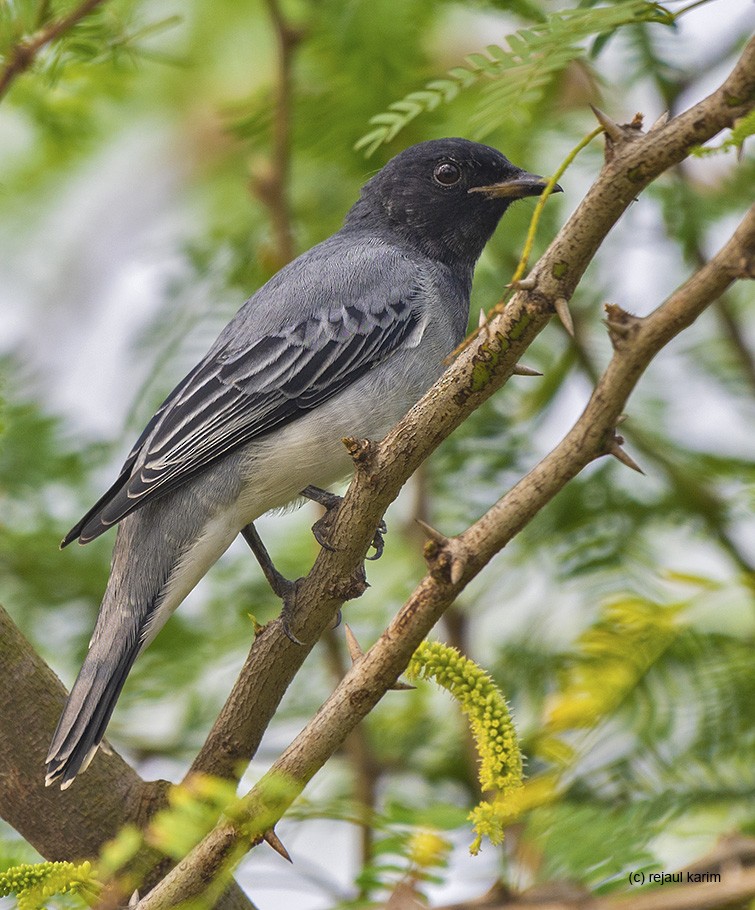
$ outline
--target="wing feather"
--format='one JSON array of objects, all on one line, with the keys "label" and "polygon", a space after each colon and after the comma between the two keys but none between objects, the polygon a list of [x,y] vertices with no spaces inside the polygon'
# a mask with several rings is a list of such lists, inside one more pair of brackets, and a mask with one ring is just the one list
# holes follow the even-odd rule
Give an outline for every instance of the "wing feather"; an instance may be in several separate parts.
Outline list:
[{"label": "wing feather", "polygon": [[281,427],[323,403],[390,356],[421,329],[421,308],[416,305],[417,290],[404,284],[404,291],[389,300],[370,299],[366,307],[336,304],[297,320],[236,349],[228,342],[219,345],[173,390],[146,428],[132,450],[116,483],[68,534],[63,545],[78,537],[86,543],[145,503],[176,488],[217,460],[257,437]]}]

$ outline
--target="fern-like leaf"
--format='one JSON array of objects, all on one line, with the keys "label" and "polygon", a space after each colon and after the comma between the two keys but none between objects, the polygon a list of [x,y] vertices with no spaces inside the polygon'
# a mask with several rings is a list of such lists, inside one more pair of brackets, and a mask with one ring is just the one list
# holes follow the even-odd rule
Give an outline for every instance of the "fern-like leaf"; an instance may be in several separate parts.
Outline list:
[{"label": "fern-like leaf", "polygon": [[504,110],[509,117],[516,108],[524,109],[538,102],[558,74],[573,60],[585,54],[583,43],[592,36],[611,33],[623,26],[647,21],[671,24],[672,16],[661,5],[647,0],[629,0],[620,4],[598,9],[574,9],[550,14],[543,23],[507,36],[506,47],[491,45],[483,52],[473,53],[466,57],[463,64],[448,71],[447,77],[428,82],[423,90],[412,92],[369,121],[374,128],[359,139],[354,147],[369,156],[382,144],[389,142],[410,122],[421,114],[453,101],[459,93],[487,79],[490,83],[485,89],[485,99],[477,113],[478,137],[496,126]]},{"label": "fern-like leaf", "polygon": [[698,157],[702,157],[730,150],[734,148],[741,152],[745,139],[755,134],[755,109],[738,120],[732,129],[730,133],[721,144],[714,146],[699,146],[692,149],[692,154]]}]

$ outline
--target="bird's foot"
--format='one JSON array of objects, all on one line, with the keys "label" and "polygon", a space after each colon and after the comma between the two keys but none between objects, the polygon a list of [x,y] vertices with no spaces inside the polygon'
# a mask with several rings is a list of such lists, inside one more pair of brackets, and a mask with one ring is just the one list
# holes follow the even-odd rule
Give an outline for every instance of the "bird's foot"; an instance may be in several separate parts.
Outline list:
[{"label": "bird's foot", "polygon": [[292,583],[292,595],[290,599],[284,599],[280,615],[281,626],[286,637],[295,645],[304,646],[305,643],[300,640],[293,632],[291,628],[291,623],[294,617],[296,610],[295,583]]},{"label": "bird's foot", "polygon": [[294,644],[304,645],[291,631],[291,624],[295,613],[297,582],[285,578],[275,567],[254,525],[250,523],[242,529],[241,533],[255,556],[274,594],[282,600],[282,606],[280,617],[281,623],[284,633]]},{"label": "bird's foot", "polygon": [[369,560],[373,561],[379,559],[383,553],[385,545],[384,536],[387,532],[387,526],[384,520],[382,518],[372,539],[371,546],[375,552],[370,556],[365,557]]},{"label": "bird's foot", "polygon": [[[343,500],[343,497],[315,486],[310,485],[301,491],[302,496],[321,505],[326,509],[325,513],[312,527],[313,534],[319,545],[325,549],[333,551],[335,549],[330,542],[330,534],[337,510]],[[370,545],[375,551],[373,555],[365,557],[369,560],[377,560],[382,556],[385,546],[384,536],[387,532],[387,527],[385,521],[381,520]]]}]

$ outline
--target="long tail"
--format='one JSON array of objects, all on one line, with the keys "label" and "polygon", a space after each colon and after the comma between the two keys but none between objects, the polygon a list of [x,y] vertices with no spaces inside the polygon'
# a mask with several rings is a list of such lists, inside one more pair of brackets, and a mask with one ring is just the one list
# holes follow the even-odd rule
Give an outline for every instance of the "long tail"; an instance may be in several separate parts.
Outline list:
[{"label": "long tail", "polygon": [[197,479],[126,516],[118,527],[110,574],[88,653],[56,729],[47,759],[46,785],[57,783],[65,790],[80,771],[84,771],[97,751],[127,676],[139,653],[148,645],[178,605],[225,550],[240,530],[236,525],[235,499],[228,492],[229,465],[225,461],[220,469],[207,471]]},{"label": "long tail", "polygon": [[103,642],[95,643],[87,656],[71,691],[54,734],[46,761],[47,771],[45,782],[47,787],[59,782],[62,791],[69,787],[78,773],[85,770],[97,751],[127,676],[140,650],[138,640],[131,643],[124,642],[119,653],[103,648]]}]

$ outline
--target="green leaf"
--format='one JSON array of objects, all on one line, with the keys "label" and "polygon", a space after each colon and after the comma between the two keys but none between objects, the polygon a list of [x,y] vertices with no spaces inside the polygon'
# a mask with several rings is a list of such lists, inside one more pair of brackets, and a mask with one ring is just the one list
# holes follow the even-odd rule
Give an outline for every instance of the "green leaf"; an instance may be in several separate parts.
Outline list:
[{"label": "green leaf", "polygon": [[448,79],[436,79],[426,83],[424,91],[411,93],[402,100],[391,104],[388,112],[372,116],[368,122],[375,127],[357,141],[354,147],[369,156],[382,144],[390,141],[415,118],[454,99],[459,91],[468,89],[484,80],[488,82],[473,119],[477,138],[481,138],[505,121],[515,120],[540,101],[546,90],[570,62],[586,55],[584,44],[591,36],[615,32],[618,28],[643,22],[670,24],[674,21],[668,12],[658,4],[647,0],[626,0],[620,4],[586,10],[579,8],[548,14],[542,24],[507,35],[507,47],[491,45],[485,51],[472,53],[465,58],[465,63],[448,70]]}]

